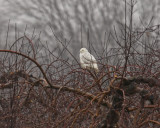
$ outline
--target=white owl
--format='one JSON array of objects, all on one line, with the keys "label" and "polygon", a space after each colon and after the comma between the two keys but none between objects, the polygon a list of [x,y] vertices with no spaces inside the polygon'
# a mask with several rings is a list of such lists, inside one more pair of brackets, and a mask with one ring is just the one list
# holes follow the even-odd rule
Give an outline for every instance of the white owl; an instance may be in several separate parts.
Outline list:
[{"label": "white owl", "polygon": [[97,62],[93,55],[90,54],[86,48],[81,48],[80,51],[80,60],[81,68],[86,69],[92,70],[90,69],[92,69],[96,71],[97,73],[99,71],[98,67]]}]

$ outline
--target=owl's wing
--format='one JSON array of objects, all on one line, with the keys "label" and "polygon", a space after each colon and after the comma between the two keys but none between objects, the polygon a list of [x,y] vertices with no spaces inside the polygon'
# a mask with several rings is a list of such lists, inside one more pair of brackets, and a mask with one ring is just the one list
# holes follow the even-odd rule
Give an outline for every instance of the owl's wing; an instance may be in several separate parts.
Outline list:
[{"label": "owl's wing", "polygon": [[83,63],[87,64],[96,63],[97,63],[96,60],[93,55],[92,55],[88,52],[87,52],[83,54],[82,57]]}]

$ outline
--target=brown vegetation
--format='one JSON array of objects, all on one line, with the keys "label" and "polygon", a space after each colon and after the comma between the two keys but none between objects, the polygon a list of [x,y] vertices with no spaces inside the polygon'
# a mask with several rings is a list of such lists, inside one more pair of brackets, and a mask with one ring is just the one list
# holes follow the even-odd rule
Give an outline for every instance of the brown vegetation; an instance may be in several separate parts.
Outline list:
[{"label": "brown vegetation", "polygon": [[[5,48],[0,50],[1,59],[0,60],[0,127],[21,128],[87,128],[142,128],[151,127],[156,128],[160,127],[160,53],[158,36],[159,38],[159,25],[150,26],[150,24],[142,30],[134,30],[132,26],[132,18],[134,2],[131,0],[130,7],[131,12],[129,26],[126,21],[121,30],[121,35],[117,34],[116,29],[112,35],[112,37],[116,44],[116,48],[110,48],[109,51],[105,50],[101,50],[104,56],[98,56],[98,52],[95,52],[100,72],[96,73],[89,70],[85,70],[80,67],[79,61],[76,57],[68,48],[69,41],[63,42],[53,33],[54,38],[64,49],[60,49],[58,46],[52,51],[47,43],[42,43],[40,37],[36,38],[34,34],[30,37],[25,34],[21,37],[17,37],[15,41],[11,45],[6,42]],[[93,47],[92,50],[97,51]],[[152,37],[154,33],[156,36]],[[125,2],[125,8],[127,5]]]}]

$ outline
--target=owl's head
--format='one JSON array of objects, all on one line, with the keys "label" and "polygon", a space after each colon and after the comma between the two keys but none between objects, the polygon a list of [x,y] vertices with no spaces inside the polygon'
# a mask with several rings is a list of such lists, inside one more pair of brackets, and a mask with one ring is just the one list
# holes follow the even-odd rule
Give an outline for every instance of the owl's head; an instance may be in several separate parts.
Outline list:
[{"label": "owl's head", "polygon": [[80,53],[88,52],[89,51],[85,48],[81,48],[80,51]]}]

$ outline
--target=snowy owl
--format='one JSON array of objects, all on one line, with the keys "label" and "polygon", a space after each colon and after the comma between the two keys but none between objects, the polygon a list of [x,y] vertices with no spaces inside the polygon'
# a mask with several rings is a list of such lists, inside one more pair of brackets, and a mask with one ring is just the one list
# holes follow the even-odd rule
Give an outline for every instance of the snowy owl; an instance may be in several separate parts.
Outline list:
[{"label": "snowy owl", "polygon": [[80,63],[82,68],[85,69],[94,69],[97,73],[99,70],[98,69],[97,62],[93,55],[90,54],[86,48],[81,48],[80,51]]}]

